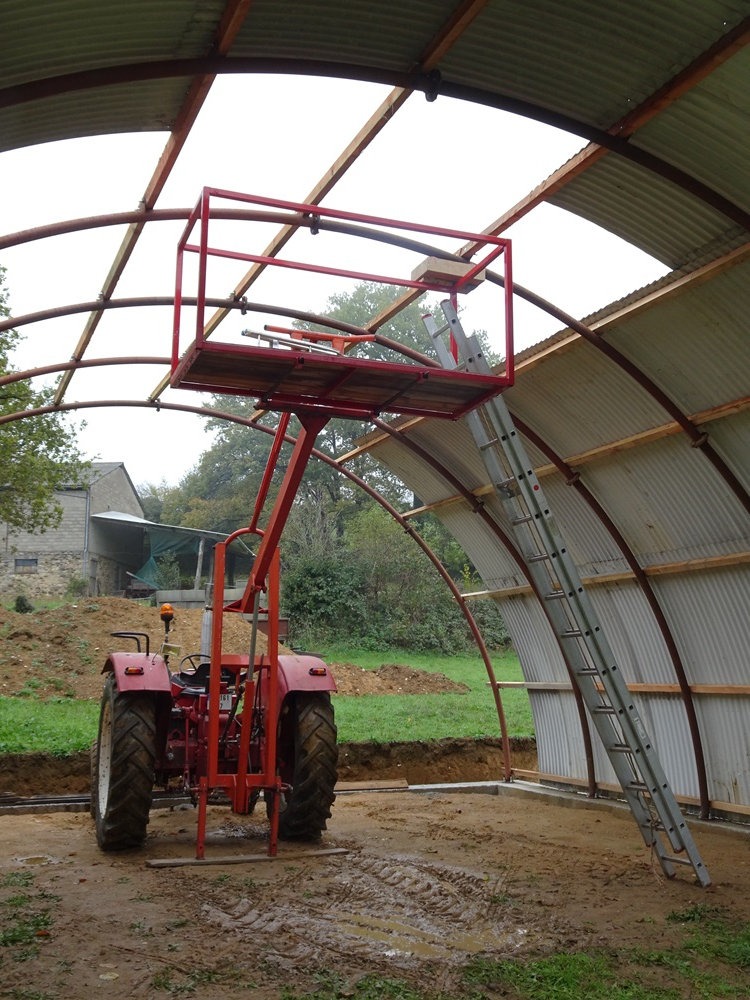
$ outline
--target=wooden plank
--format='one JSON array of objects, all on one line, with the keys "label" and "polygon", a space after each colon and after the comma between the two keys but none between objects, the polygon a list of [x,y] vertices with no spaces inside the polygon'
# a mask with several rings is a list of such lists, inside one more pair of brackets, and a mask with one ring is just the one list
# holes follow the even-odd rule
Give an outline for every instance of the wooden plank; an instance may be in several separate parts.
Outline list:
[{"label": "wooden plank", "polygon": [[[750,696],[750,685],[731,685],[694,684],[689,687],[691,694],[718,696]],[[506,681],[497,683],[497,687],[501,689],[525,689],[531,691],[572,691],[572,685],[568,682],[540,682]],[[634,693],[663,694],[681,694],[681,689],[678,684],[668,683],[647,683],[635,682],[626,685],[629,692]],[[596,687],[599,692],[605,691],[603,685],[597,683]],[[491,682],[486,682],[487,686],[491,686]]]},{"label": "wooden plank", "polygon": [[146,867],[153,868],[184,867],[193,866],[202,867],[226,865],[249,864],[266,861],[279,861],[288,862],[294,860],[346,854],[350,851],[345,848],[330,848],[300,852],[284,853],[271,856],[266,853],[262,854],[221,856],[201,859],[177,857],[173,858],[151,859],[146,861]]},{"label": "wooden plank", "polygon": [[[750,564],[750,550],[678,562],[641,567],[647,577],[652,577],[690,572],[707,571],[729,567]],[[491,598],[503,598],[523,594],[532,594],[531,586],[517,586],[507,588],[472,592],[462,595],[466,601]],[[603,586],[610,583],[627,582],[635,579],[635,574],[631,570],[581,578],[585,587]]]},{"label": "wooden plank", "polygon": [[[512,776],[537,781],[547,781],[579,787],[587,787],[588,780],[519,768],[512,768]],[[750,805],[728,802],[720,800],[710,800],[709,807],[712,811],[750,816]],[[698,807],[700,806],[700,800],[696,797],[675,794],[675,798],[680,805]],[[609,783],[597,782],[597,788],[603,791],[613,792],[622,794],[622,788],[618,785]]]}]

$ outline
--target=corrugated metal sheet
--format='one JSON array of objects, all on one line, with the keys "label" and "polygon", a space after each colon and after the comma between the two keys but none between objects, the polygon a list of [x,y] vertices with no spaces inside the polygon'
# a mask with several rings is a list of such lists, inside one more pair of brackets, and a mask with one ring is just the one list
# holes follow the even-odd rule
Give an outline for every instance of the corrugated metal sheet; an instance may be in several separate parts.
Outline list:
[{"label": "corrugated metal sheet", "polygon": [[747,164],[750,157],[750,131],[747,126],[750,109],[750,53],[744,48],[638,131],[632,142],[681,168],[746,209],[750,208],[750,193],[747,182]]},{"label": "corrugated metal sheet", "polygon": [[405,483],[423,503],[430,503],[454,495],[454,491],[446,484],[445,479],[398,442],[392,439],[379,444],[373,455],[376,460],[382,463]]},{"label": "corrugated metal sheet", "polygon": [[471,514],[465,506],[456,504],[440,509],[440,519],[468,553],[487,589],[502,589],[528,585],[526,577],[504,545],[486,524],[483,519]]},{"label": "corrugated metal sheet", "polygon": [[673,269],[679,269],[688,265],[696,267],[745,242],[747,237],[744,230],[694,196],[642,167],[610,154],[601,159],[551,197],[549,202],[601,226],[640,248]]},{"label": "corrugated metal sheet", "polygon": [[627,571],[628,565],[620,549],[603,523],[585,502],[579,493],[568,485],[558,473],[542,478],[542,486],[556,521],[564,536],[566,544],[583,576],[595,576],[608,573]]},{"label": "corrugated metal sheet", "polygon": [[530,692],[530,700],[537,738],[538,770],[548,773],[583,779],[587,777],[585,752],[577,708],[572,693]]},{"label": "corrugated metal sheet", "polygon": [[381,0],[332,0],[322,3],[317,0],[285,0],[282,10],[277,0],[254,0],[242,29],[232,50],[234,56],[270,56],[292,59],[322,59],[405,71],[417,64],[426,45],[455,11],[454,0],[412,0],[407,4]]},{"label": "corrugated metal sheet", "polygon": [[17,85],[33,79],[46,78],[106,66],[114,66],[168,58],[181,58],[205,54],[209,49],[225,6],[224,0],[172,0],[167,4],[155,4],[149,0],[135,0],[114,4],[99,3],[94,0],[38,0],[31,6],[18,0],[3,3],[3,54],[1,79],[3,87]]},{"label": "corrugated metal sheet", "polygon": [[581,340],[568,350],[523,374],[521,383],[507,394],[507,402],[511,412],[540,434],[563,457],[586,451],[653,427],[660,426],[668,420],[663,409],[628,376],[609,362],[595,347]]},{"label": "corrugated metal sheet", "polygon": [[702,571],[676,576],[654,577],[652,582],[659,601],[671,624],[689,682],[693,684],[725,684],[748,685],[750,681],[750,566],[725,567],[722,571]]},{"label": "corrugated metal sheet", "polygon": [[[3,4],[3,54],[0,89],[69,73],[154,60],[203,56],[209,52],[224,6],[223,0],[173,0],[168,4],[156,4],[143,0],[114,4],[95,3],[90,0],[68,0],[64,3],[42,0],[31,5],[14,1]],[[88,90],[34,102],[0,111],[0,150],[59,138],[122,131],[139,131],[171,128],[190,82],[185,80],[157,80]]]},{"label": "corrugated metal sheet", "polygon": [[643,593],[635,582],[623,582],[588,588],[588,592],[626,683],[677,683],[677,679],[661,633]]},{"label": "corrugated metal sheet", "polygon": [[626,114],[748,13],[740,2],[705,3],[692,7],[688,18],[681,0],[662,0],[657,8],[648,0],[610,0],[605,4],[594,4],[578,0],[562,5],[554,0],[529,0],[523,3],[506,0],[491,2],[440,65],[445,76],[469,85],[518,96],[606,128]]},{"label": "corrugated metal sheet", "polygon": [[685,711],[679,696],[658,695],[636,696],[636,706],[652,739],[666,774],[675,794],[696,798],[700,797],[696,762]]},{"label": "corrugated metal sheet", "polygon": [[748,541],[748,515],[705,458],[684,440],[673,436],[581,467],[586,483],[614,520],[644,566],[724,554],[746,550]]},{"label": "corrugated metal sheet", "polygon": [[[111,88],[106,92],[100,90],[62,96],[41,102],[35,102],[0,112],[0,152],[27,145],[34,141],[52,141],[70,137],[73,132],[78,137],[107,133],[170,130],[191,80],[178,78],[150,83],[137,83]],[[39,135],[42,139],[31,139]]]},{"label": "corrugated metal sheet", "polygon": [[750,697],[715,696],[703,698],[698,701],[698,716],[705,747],[709,784],[709,793],[712,799],[746,806],[750,805]]},{"label": "corrugated metal sheet", "polygon": [[727,417],[719,421],[713,421],[705,426],[709,433],[712,445],[733,470],[746,489],[750,494],[750,450],[747,445],[750,440],[750,408]]},{"label": "corrugated metal sheet", "polygon": [[698,286],[686,289],[681,295],[663,300],[658,307],[633,316],[605,335],[606,339],[639,364],[662,389],[689,415],[746,396],[750,382],[750,339],[747,335],[747,318],[750,313],[750,262],[745,262]]},{"label": "corrugated metal sheet", "polygon": [[533,597],[525,595],[517,595],[497,602],[508,626],[514,637],[514,647],[519,656],[525,680],[531,682],[569,682],[569,676],[556,639],[539,604]]}]

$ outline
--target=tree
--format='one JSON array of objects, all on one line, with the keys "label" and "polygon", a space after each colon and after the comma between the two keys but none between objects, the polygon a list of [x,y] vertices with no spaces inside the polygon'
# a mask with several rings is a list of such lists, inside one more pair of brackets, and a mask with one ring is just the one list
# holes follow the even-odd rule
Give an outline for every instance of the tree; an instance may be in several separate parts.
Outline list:
[{"label": "tree", "polygon": [[145,519],[157,523],[162,523],[162,512],[166,498],[170,493],[172,489],[163,478],[159,483],[148,482],[140,484],[136,489],[144,514]]},{"label": "tree", "polygon": [[[59,524],[63,509],[55,497],[55,491],[85,483],[90,464],[83,459],[77,447],[75,430],[66,423],[62,414],[50,414],[19,420],[3,425],[0,438],[0,518],[12,528],[42,532]],[[48,405],[53,401],[55,389],[51,387],[36,389],[27,381],[11,383],[0,387],[0,416]],[[0,332],[0,377],[19,371],[12,365],[11,354],[22,338],[15,330]],[[10,316],[4,268],[0,266],[0,317]]]}]

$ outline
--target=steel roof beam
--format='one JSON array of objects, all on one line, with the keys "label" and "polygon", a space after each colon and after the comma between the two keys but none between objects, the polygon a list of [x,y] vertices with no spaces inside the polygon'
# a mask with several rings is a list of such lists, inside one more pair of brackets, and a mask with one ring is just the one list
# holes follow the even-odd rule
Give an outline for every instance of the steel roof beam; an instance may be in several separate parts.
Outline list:
[{"label": "steel roof beam", "polygon": [[[412,94],[414,89],[397,86],[388,95],[353,139],[302,201],[307,204],[317,205],[325,198],[363,152],[384,128]],[[464,0],[424,50],[418,64],[413,65],[412,70],[431,71],[486,5],[490,0]],[[261,255],[274,258],[294,236],[295,227],[286,224],[276,234]],[[252,265],[233,290],[233,295],[238,298],[244,295],[265,269],[267,265],[259,262]],[[204,337],[210,337],[228,313],[220,308],[207,322],[204,329]],[[153,391],[150,398],[158,398],[169,383],[164,378]]]},{"label": "steel roof beam", "polygon": [[0,92],[0,108],[13,107],[47,97],[115,84],[207,74],[253,73],[318,76],[394,85],[424,93],[429,100],[443,95],[520,115],[580,136],[606,148],[666,179],[691,194],[750,232],[750,213],[688,173],[622,138],[574,117],[535,103],[492,91],[440,78],[435,71],[399,72],[376,67],[324,61],[256,57],[238,58],[209,57],[128,64],[69,74],[7,88]]},{"label": "steel roof beam", "polygon": [[[193,79],[175,121],[174,126],[141,201],[141,205],[145,210],[152,209],[163,189],[216,76],[202,74]],[[246,16],[252,0],[228,0],[219,24],[210,55],[223,56],[228,52]],[[143,229],[143,222],[130,225],[116,254],[102,288],[101,297],[106,301],[113,294],[125,267],[130,259]],[[93,336],[101,318],[101,312],[92,312],[88,318],[73,355],[74,360],[82,358]],[[63,375],[54,397],[57,404],[62,400],[72,377],[72,371]]]}]

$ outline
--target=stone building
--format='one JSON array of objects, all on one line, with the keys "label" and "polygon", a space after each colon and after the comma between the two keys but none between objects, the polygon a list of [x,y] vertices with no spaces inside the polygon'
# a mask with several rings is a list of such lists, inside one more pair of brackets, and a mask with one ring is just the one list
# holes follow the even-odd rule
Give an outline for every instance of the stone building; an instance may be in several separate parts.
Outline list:
[{"label": "stone building", "polygon": [[62,520],[57,528],[41,533],[27,533],[3,524],[0,528],[0,596],[6,599],[22,594],[30,598],[41,595],[62,595],[72,587],[92,595],[125,593],[131,578],[127,574],[137,572],[144,562],[144,533],[142,525],[113,523],[96,516],[115,511],[142,520],[143,511],[135,489],[123,464],[116,462],[94,462],[90,471],[88,486],[59,490],[55,496],[63,509]]}]

